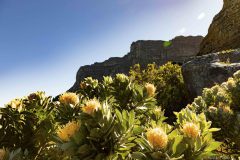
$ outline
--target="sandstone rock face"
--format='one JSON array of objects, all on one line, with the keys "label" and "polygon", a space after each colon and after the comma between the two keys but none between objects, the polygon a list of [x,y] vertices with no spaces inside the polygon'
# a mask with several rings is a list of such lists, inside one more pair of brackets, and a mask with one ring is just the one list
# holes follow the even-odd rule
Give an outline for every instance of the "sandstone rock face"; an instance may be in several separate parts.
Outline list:
[{"label": "sandstone rock face", "polygon": [[234,74],[234,72],[240,70],[240,50],[231,50],[233,51],[214,53],[210,54],[197,57],[196,57],[192,60],[186,63],[182,66],[182,70],[185,83],[187,86],[191,96],[194,98],[199,95],[201,95],[203,88],[210,87],[217,83],[219,84],[225,81]]},{"label": "sandstone rock face", "polygon": [[142,40],[132,43],[131,48],[129,53],[123,57],[119,58],[120,57],[111,58],[101,63],[96,63],[92,65],[83,66],[79,70],[76,77],[76,81],[72,88],[68,91],[76,91],[79,87],[79,83],[85,78],[90,76],[101,81],[101,77],[110,75],[111,77],[117,73],[123,73],[127,74],[131,66],[138,63],[142,65],[142,66],[146,66],[147,64],[155,62],[156,64],[161,65],[169,61],[177,63],[183,63],[187,59],[191,57],[196,55],[199,51],[199,47],[201,42],[203,38],[202,36],[194,36],[196,37],[191,36],[187,37],[179,36],[170,41],[172,45],[166,46],[164,41],[151,41],[153,40],[146,41],[142,41]]},{"label": "sandstone rock face", "polygon": [[240,0],[224,0],[224,4],[223,8],[220,12],[220,13],[216,15],[209,29],[208,34],[204,39],[201,44],[200,51],[198,55],[203,55],[205,54],[217,52],[229,49],[233,49],[240,48]]}]

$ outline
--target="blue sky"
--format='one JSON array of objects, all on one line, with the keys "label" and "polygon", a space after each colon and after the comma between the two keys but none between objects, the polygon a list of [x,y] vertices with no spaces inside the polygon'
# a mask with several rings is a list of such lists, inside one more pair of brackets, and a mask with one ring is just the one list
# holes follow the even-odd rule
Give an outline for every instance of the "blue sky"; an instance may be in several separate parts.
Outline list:
[{"label": "blue sky", "polygon": [[223,4],[222,0],[37,0],[0,0],[0,102],[0,106],[12,99],[16,97],[20,97],[39,90],[43,90],[49,95],[56,95],[65,91],[71,87],[75,80],[77,70],[80,66],[93,63],[97,61],[102,61],[111,57],[125,55],[129,50],[130,45],[133,41],[140,40],[168,40],[178,35],[206,35],[209,26],[214,15],[219,12]]}]

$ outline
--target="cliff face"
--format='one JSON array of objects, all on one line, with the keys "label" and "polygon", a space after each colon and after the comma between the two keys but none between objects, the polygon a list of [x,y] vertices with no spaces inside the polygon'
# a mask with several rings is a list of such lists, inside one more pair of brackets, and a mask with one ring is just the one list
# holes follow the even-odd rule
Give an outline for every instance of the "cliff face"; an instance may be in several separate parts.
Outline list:
[{"label": "cliff face", "polygon": [[213,20],[212,24],[211,24],[207,35],[202,42],[200,47],[200,51],[198,55],[202,55],[210,53],[212,53],[224,50],[240,48],[240,0],[224,0],[224,4],[223,9],[219,12],[221,13],[217,14]]},{"label": "cliff face", "polygon": [[142,41],[133,42],[129,53],[123,57],[117,57],[111,58],[101,63],[96,63],[92,65],[82,66],[77,73],[75,85],[74,83],[73,87],[68,91],[73,91],[77,90],[81,81],[85,78],[90,76],[97,79],[101,79],[104,76],[108,76],[108,75],[112,76],[118,73],[123,73],[127,74],[131,66],[138,63],[145,67],[149,63],[155,63],[160,65],[170,61],[177,63],[183,63],[187,59],[194,56],[198,53],[200,44],[203,38],[204,37],[198,36],[195,37],[191,36],[187,37],[179,36],[170,41],[171,45],[166,47],[164,41],[151,41],[153,40],[146,41]]}]

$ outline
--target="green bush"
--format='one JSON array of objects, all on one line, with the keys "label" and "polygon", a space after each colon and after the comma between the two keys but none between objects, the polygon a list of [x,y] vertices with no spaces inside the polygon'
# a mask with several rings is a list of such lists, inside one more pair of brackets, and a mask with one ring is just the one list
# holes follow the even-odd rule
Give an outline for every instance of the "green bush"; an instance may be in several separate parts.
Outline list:
[{"label": "green bush", "polygon": [[139,64],[134,65],[130,70],[129,75],[130,73],[130,78],[136,83],[140,84],[151,83],[155,85],[157,89],[157,95],[156,97],[158,105],[163,107],[161,108],[165,109],[165,112],[167,117],[171,118],[174,116],[173,113],[175,111],[179,111],[183,108],[189,103],[188,94],[186,87],[184,83],[183,78],[181,71],[181,67],[179,65],[168,62],[168,63],[164,65],[159,67],[155,64],[149,64],[146,69],[142,69]]},{"label": "green bush", "polygon": [[57,160],[61,159],[66,160],[72,160],[76,159],[87,160],[146,160],[183,159],[192,160],[208,158],[215,156],[216,150],[221,145],[212,138],[212,132],[219,130],[211,127],[210,129],[211,122],[207,121],[204,114],[197,114],[187,108],[175,113],[178,120],[173,124],[168,124],[162,108],[157,105],[155,87],[151,82],[142,84],[133,82],[129,77],[123,74],[117,74],[115,78],[105,77],[102,83],[90,78],[86,78],[80,85],[80,89],[75,93],[65,93],[61,95],[55,100],[41,92],[36,93],[18,100],[13,101],[0,110],[0,123],[2,127],[0,129],[0,142],[2,150],[0,150],[0,159],[8,160],[12,159],[17,160],[40,160],[44,159]]},{"label": "green bush", "polygon": [[[33,155],[37,155],[40,149],[43,151],[45,147],[50,147],[49,141],[51,141],[51,136],[55,130],[55,124],[53,111],[54,107],[54,103],[51,98],[46,96],[43,92],[37,92],[21,99],[16,99],[12,101],[3,108],[0,109],[0,127],[1,125],[0,132],[0,147],[2,148],[4,147],[13,150],[20,148],[24,151],[24,150],[28,150],[29,154]],[[31,157],[32,159],[35,157]]]},{"label": "green bush", "polygon": [[229,78],[227,82],[225,82],[220,85],[216,85],[211,88],[205,88],[203,91],[202,96],[197,97],[192,104],[187,107],[199,113],[203,111],[206,115],[208,120],[212,121],[212,124],[214,127],[221,128],[220,132],[216,132],[213,137],[218,140],[224,142],[224,144],[219,152],[235,155],[240,155],[240,97],[240,70],[234,74],[233,78]]}]

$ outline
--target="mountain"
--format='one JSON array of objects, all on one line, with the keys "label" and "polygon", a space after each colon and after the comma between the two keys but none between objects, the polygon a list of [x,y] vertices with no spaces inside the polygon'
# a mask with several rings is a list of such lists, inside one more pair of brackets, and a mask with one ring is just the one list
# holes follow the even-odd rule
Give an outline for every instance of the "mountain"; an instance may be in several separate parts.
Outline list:
[{"label": "mountain", "polygon": [[216,15],[213,20],[212,24],[211,24],[207,35],[202,42],[200,47],[200,51],[198,55],[202,55],[210,53],[218,52],[224,50],[240,48],[240,0],[224,0],[224,4],[222,9],[219,14]]},{"label": "mountain", "polygon": [[123,73],[127,74],[131,66],[138,63],[142,65],[142,66],[146,66],[147,64],[155,62],[156,64],[161,65],[169,61],[176,63],[181,64],[185,61],[191,57],[196,56],[199,51],[200,44],[203,38],[202,36],[190,36],[186,37],[182,36],[179,36],[169,41],[165,41],[157,40],[158,41],[151,40],[143,41],[145,40],[140,40],[132,43],[130,51],[128,54],[122,57],[114,57],[107,60],[101,63],[95,63],[91,65],[83,66],[78,70],[75,84],[68,91],[74,91],[78,89],[81,81],[86,77],[92,77],[100,80],[103,76],[114,75],[117,73]]}]

